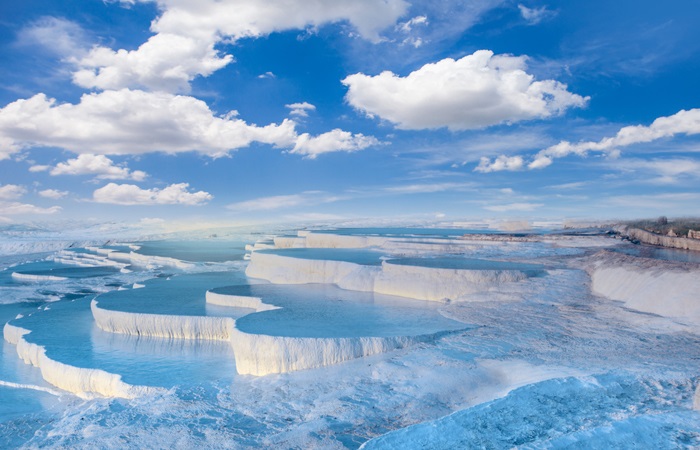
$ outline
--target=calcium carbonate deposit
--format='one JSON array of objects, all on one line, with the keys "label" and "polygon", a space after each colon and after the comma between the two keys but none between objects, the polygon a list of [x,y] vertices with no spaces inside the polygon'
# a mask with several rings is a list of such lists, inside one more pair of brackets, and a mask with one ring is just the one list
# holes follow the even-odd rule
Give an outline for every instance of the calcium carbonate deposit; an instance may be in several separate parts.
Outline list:
[{"label": "calcium carbonate deposit", "polygon": [[0,257],[0,312],[5,340],[0,364],[0,447],[115,448],[685,448],[700,446],[700,300],[700,266],[680,250],[665,251],[662,259],[602,232],[513,235],[468,230],[429,228],[353,228],[134,242],[91,242],[82,244],[3,243],[7,256]]}]

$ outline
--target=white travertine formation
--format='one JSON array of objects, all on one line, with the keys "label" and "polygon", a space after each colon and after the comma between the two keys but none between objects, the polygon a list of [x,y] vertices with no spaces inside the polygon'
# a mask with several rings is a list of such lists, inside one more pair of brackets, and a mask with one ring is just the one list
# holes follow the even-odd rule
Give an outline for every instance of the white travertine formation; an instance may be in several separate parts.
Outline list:
[{"label": "white travertine formation", "polygon": [[524,280],[528,277],[524,272],[517,270],[473,270],[434,268],[393,264],[389,261],[383,261],[382,270],[377,276],[374,285],[374,292],[431,301],[456,300],[465,295],[481,291],[491,286]]},{"label": "white travertine formation", "polygon": [[91,398],[97,395],[108,397],[133,398],[162,391],[162,389],[152,387],[131,385],[122,381],[121,376],[98,369],[81,368],[59,362],[48,357],[44,347],[27,341],[24,336],[31,331],[7,323],[4,327],[4,337],[7,342],[16,345],[18,356],[26,363],[39,368],[45,381],[59,388],[72,393],[82,398]]},{"label": "white travertine formation", "polygon": [[55,281],[63,281],[69,278],[59,276],[47,275],[40,275],[26,274],[15,272],[14,271],[11,275],[12,278],[19,281],[32,282]]},{"label": "white travertine formation", "polygon": [[93,299],[91,306],[93,316],[98,327],[104,331],[137,336],[145,336],[169,338],[186,339],[225,340],[230,339],[230,330],[235,323],[234,319],[225,317],[165,315],[126,312],[100,308],[97,301]]},{"label": "white travertine formation", "polygon": [[691,325],[700,326],[700,268],[695,265],[657,260],[650,260],[606,252],[602,252],[593,256],[588,268],[591,279],[591,290],[595,294],[623,302],[630,308],[663,316],[676,318]]},{"label": "white travertine formation", "polygon": [[368,266],[340,261],[316,260],[296,258],[273,254],[254,252],[246,272],[249,277],[264,279],[277,284],[292,284],[323,283],[334,284],[344,289],[393,295],[423,300],[438,301],[447,299],[456,300],[465,295],[480,291],[499,284],[524,280],[528,276],[520,270],[487,270],[445,269],[393,264],[389,261],[384,261],[381,266]]},{"label": "white travertine formation", "polygon": [[257,312],[279,309],[279,307],[264,303],[261,298],[255,297],[222,294],[208,291],[206,293],[206,303],[214,305],[229,307],[246,308],[253,309]]},{"label": "white travertine formation", "polygon": [[274,373],[282,373],[321,367],[336,364],[353,359],[373,355],[407,347],[417,343],[433,341],[445,333],[408,337],[369,337],[335,338],[309,338],[261,335],[246,333],[234,328],[231,341],[236,361],[237,373],[261,376]]}]

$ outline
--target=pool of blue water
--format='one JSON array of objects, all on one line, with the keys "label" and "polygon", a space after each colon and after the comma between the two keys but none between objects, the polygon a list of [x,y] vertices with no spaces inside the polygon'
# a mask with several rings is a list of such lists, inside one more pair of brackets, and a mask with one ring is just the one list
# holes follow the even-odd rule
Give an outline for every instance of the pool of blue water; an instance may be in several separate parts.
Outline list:
[{"label": "pool of blue water", "polygon": [[180,275],[167,278],[155,278],[144,282],[144,288],[108,292],[100,295],[97,299],[101,308],[138,313],[182,315],[205,315],[233,317],[240,315],[235,309],[206,305],[205,300],[206,291],[218,287],[229,285],[233,283],[246,283],[246,278],[242,272],[226,272],[201,273]]},{"label": "pool of blue water", "polygon": [[221,262],[242,260],[245,253],[244,247],[247,242],[243,241],[214,238],[206,240],[182,241],[165,240],[159,241],[148,241],[139,243],[140,247],[137,253],[149,256],[154,256],[169,257],[191,262]]},{"label": "pool of blue water", "polygon": [[43,260],[16,265],[0,271],[0,286],[4,286],[15,285],[23,281],[12,278],[12,272],[30,275],[46,275],[76,279],[82,278],[103,277],[118,273],[119,269],[112,267],[77,267],[73,265],[62,264],[49,260]]},{"label": "pool of blue water", "polygon": [[502,234],[501,231],[488,229],[468,229],[446,228],[404,228],[400,227],[394,228],[390,227],[386,228],[372,227],[368,228],[347,228],[320,230],[311,230],[315,233],[322,233],[342,235],[359,235],[376,236],[399,237],[408,237],[412,236],[429,237],[446,238],[462,236],[466,234]]},{"label": "pool of blue water", "polygon": [[214,341],[192,341],[130,336],[104,332],[94,324],[90,307],[91,297],[50,304],[49,308],[11,322],[32,332],[24,338],[29,342],[44,346],[48,357],[66,364],[83,368],[96,368],[122,375],[122,380],[130,384],[165,387],[172,387],[194,379],[200,381],[215,380],[232,377],[235,373],[235,363],[229,343]]},{"label": "pool of blue water", "polygon": [[300,248],[296,249],[282,249],[258,250],[259,253],[280,255],[302,259],[315,260],[344,261],[364,265],[380,265],[385,254],[379,251],[360,249],[312,248]]},{"label": "pool of blue water", "polygon": [[536,272],[543,271],[544,267],[538,264],[524,263],[508,261],[451,257],[437,257],[433,258],[400,258],[387,260],[387,264],[414,266],[442,269],[481,270],[515,270],[527,272]]},{"label": "pool of blue water", "polygon": [[685,262],[700,264],[700,252],[689,250],[674,249],[658,247],[654,247],[645,245],[632,245],[628,246],[611,248],[611,250],[617,252],[639,257],[649,258],[663,260]]},{"label": "pool of blue water", "polygon": [[282,308],[253,314],[237,319],[236,325],[241,331],[256,334],[297,337],[357,337],[368,336],[377,337],[421,335],[468,328],[466,324],[445,318],[439,312],[440,304],[371,293],[343,290],[332,285],[309,284],[305,285],[243,285],[214,289],[217,293],[258,297],[265,302]]}]

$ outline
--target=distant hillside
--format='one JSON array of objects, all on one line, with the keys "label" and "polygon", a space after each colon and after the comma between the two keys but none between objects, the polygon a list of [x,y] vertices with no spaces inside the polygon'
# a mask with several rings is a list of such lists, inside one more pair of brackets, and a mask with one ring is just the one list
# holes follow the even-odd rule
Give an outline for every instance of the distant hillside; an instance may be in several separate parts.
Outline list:
[{"label": "distant hillside", "polygon": [[664,216],[654,219],[647,219],[623,222],[623,224],[631,228],[635,228],[647,231],[655,234],[667,236],[672,236],[698,238],[696,234],[692,233],[689,237],[689,231],[693,231],[700,232],[700,219],[696,218],[687,218],[669,219]]}]

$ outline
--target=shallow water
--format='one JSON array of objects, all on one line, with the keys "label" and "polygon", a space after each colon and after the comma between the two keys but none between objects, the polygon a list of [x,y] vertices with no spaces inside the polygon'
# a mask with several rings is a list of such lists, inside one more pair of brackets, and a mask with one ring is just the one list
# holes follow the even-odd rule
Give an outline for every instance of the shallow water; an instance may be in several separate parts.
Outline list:
[{"label": "shallow water", "polygon": [[259,253],[264,254],[272,254],[302,259],[317,260],[344,261],[358,264],[375,266],[380,265],[385,258],[387,253],[375,250],[355,249],[338,249],[316,248],[301,248],[283,249],[260,250]]},{"label": "shallow water", "polygon": [[438,312],[440,304],[371,293],[344,290],[331,285],[312,284],[308,285],[271,285],[233,286],[213,290],[219,293],[257,297],[268,303],[281,308],[249,315],[236,320],[236,328],[248,333],[278,336],[305,337],[361,337],[416,336],[468,328],[465,324],[445,318]]},{"label": "shallow water", "polygon": [[655,247],[644,245],[635,245],[633,246],[624,246],[611,249],[614,251],[634,256],[648,258],[663,260],[685,262],[700,264],[700,252],[689,250],[674,249],[668,248]]}]

